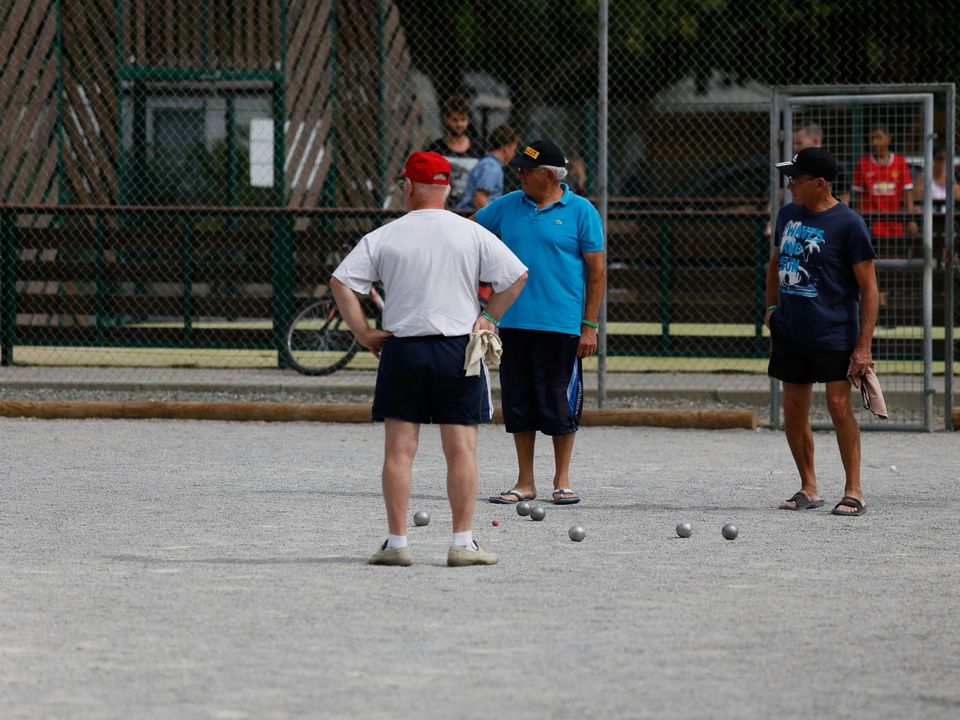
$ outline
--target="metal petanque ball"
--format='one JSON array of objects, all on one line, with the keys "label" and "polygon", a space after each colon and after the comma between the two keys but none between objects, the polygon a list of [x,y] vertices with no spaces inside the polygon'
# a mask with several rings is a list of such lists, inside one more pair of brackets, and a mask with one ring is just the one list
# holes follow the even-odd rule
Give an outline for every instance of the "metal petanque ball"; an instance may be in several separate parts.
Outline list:
[{"label": "metal petanque ball", "polygon": [[531,520],[537,521],[541,521],[545,518],[546,510],[541,506],[537,505],[530,508],[530,516]]},{"label": "metal petanque ball", "polygon": [[585,530],[580,526],[573,526],[569,529],[568,534],[571,540],[575,542],[581,542],[585,537]]},{"label": "metal petanque ball", "polygon": [[680,522],[676,527],[676,531],[677,535],[681,538],[689,538],[692,534],[693,530],[691,524],[687,522]]},{"label": "metal petanque ball", "polygon": [[738,534],[738,529],[734,524],[728,523],[723,526],[721,531],[724,538],[728,540],[733,540],[737,538]]},{"label": "metal petanque ball", "polygon": [[430,520],[430,516],[428,512],[420,510],[415,513],[413,518],[416,526],[425,526],[429,524]]},{"label": "metal petanque ball", "polygon": [[523,516],[527,516],[530,514],[531,506],[530,502],[526,501],[522,501],[517,503],[516,510],[518,515]]}]

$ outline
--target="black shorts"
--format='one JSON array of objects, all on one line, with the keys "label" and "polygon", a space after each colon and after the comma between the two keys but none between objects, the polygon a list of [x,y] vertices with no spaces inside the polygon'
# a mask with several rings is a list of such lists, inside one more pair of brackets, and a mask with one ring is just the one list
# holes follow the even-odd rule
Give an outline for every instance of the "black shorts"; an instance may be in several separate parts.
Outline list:
[{"label": "black shorts", "polygon": [[784,382],[799,384],[823,383],[846,380],[849,362],[852,351],[839,351],[818,349],[798,344],[784,337],[776,328],[775,324],[771,323],[772,350],[768,366],[768,375]]},{"label": "black shorts", "polygon": [[508,433],[539,431],[547,435],[564,435],[577,431],[582,411],[583,393],[582,364],[577,355],[579,336],[554,332],[501,328],[500,333],[503,345],[500,373],[504,423]]},{"label": "black shorts", "polygon": [[478,376],[467,377],[464,373],[464,360],[469,337],[424,336],[403,338],[391,337],[384,342],[379,363],[372,413],[374,421],[390,418],[419,423],[474,425],[492,421],[489,373],[484,363]]}]

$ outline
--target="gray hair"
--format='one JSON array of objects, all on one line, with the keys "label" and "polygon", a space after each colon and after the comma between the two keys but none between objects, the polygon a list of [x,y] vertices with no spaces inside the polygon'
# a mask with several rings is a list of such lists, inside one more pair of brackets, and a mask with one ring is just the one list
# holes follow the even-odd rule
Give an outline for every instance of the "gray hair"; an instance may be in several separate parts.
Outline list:
[{"label": "gray hair", "polygon": [[411,181],[412,186],[415,194],[425,195],[426,194],[434,195],[443,193],[444,200],[448,196],[451,189],[449,184],[440,185],[415,182]]},{"label": "gray hair", "polygon": [[552,173],[555,177],[555,181],[559,183],[565,179],[568,173],[567,167],[542,165],[539,167]]}]

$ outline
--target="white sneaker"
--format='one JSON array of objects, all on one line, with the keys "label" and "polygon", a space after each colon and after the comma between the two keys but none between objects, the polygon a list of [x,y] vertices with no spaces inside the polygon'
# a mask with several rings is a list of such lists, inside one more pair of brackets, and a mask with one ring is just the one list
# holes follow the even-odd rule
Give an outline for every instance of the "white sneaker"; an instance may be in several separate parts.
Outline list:
[{"label": "white sneaker", "polygon": [[410,566],[412,562],[409,546],[390,549],[387,548],[387,540],[383,544],[368,560],[368,564],[373,565],[396,566]]},{"label": "white sneaker", "polygon": [[471,549],[457,545],[451,545],[448,550],[447,565],[453,567],[461,567],[477,565],[492,565],[496,564],[498,560],[497,556],[484,550],[474,541],[475,549]]}]

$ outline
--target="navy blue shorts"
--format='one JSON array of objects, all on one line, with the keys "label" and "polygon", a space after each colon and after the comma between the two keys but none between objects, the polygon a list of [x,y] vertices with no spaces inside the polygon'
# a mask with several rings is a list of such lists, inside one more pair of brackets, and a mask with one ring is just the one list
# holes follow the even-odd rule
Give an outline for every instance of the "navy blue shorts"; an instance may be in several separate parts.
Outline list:
[{"label": "navy blue shorts", "polygon": [[775,323],[771,323],[771,354],[768,366],[768,375],[784,382],[799,384],[823,383],[846,380],[850,357],[853,350],[846,351],[824,350],[798,344],[783,336],[776,327]]},{"label": "navy blue shorts", "polygon": [[554,332],[501,328],[500,334],[503,345],[500,372],[504,423],[508,433],[537,431],[554,436],[569,434],[578,430],[582,410],[583,394],[582,363],[577,354],[579,336]]},{"label": "navy blue shorts", "polygon": [[390,418],[419,423],[474,425],[490,421],[492,417],[489,376],[484,364],[478,376],[466,377],[463,369],[468,336],[448,337],[436,335],[430,336],[399,338],[389,336],[382,347],[372,411],[373,421]]}]

